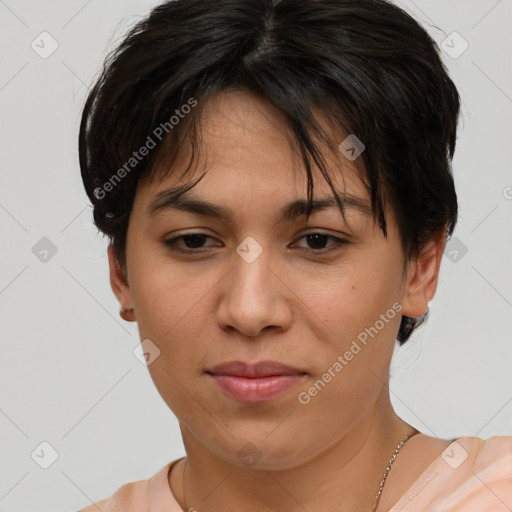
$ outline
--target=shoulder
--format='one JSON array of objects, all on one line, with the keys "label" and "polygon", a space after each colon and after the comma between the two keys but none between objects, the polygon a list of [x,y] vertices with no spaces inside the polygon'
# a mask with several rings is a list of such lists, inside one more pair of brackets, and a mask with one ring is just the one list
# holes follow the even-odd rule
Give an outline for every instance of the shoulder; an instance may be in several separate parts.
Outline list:
[{"label": "shoulder", "polygon": [[150,483],[157,478],[167,481],[166,477],[168,469],[174,463],[169,463],[162,468],[148,480],[143,480],[127,483],[122,486],[110,497],[92,504],[78,511],[79,512],[98,512],[99,509],[103,512],[146,512],[149,510],[148,501]]},{"label": "shoulder", "polygon": [[466,512],[470,510],[505,512],[512,510],[512,436],[494,436],[487,439],[466,436],[455,439],[451,442],[408,491],[389,512]]},{"label": "shoulder", "polygon": [[147,489],[149,480],[144,480],[126,484],[119,488],[111,497],[94,503],[78,512],[98,512],[98,508],[103,512],[141,512],[147,510]]},{"label": "shoulder", "polygon": [[492,478],[506,482],[512,495],[512,436],[493,436],[486,440],[477,438],[480,446],[478,451],[473,470],[475,474],[481,473],[484,480],[487,474]]},{"label": "shoulder", "polygon": [[512,455],[512,436],[493,436],[488,439],[484,440],[485,439],[476,438],[474,439],[478,439],[481,445],[480,452],[483,454],[492,454],[499,455],[500,458],[505,455]]},{"label": "shoulder", "polygon": [[[463,463],[468,459],[471,464],[467,477],[469,478],[476,475],[481,471],[494,478],[503,479],[510,481],[512,478],[512,436],[493,436],[487,439],[483,439],[476,437],[462,437],[457,439],[447,448],[446,452],[451,446],[454,453],[459,452],[458,456]],[[445,458],[451,454],[453,453],[445,453]]]},{"label": "shoulder", "polygon": [[464,437],[457,439],[446,449],[441,458],[447,485],[439,497],[432,502],[432,509],[449,510],[455,512],[461,512],[471,509],[501,511],[508,511],[512,509],[512,436],[494,436],[487,439],[483,439],[475,437]]}]

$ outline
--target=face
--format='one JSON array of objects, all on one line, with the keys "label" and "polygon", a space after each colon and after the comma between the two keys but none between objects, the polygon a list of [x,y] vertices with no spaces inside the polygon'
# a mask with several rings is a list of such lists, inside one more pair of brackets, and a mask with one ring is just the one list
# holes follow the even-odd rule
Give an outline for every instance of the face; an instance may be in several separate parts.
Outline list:
[{"label": "face", "polygon": [[[340,154],[341,167],[331,159],[330,176],[347,209],[344,219],[336,205],[317,209],[310,217],[283,215],[290,203],[307,198],[306,172],[299,169],[284,124],[269,106],[245,92],[217,94],[204,113],[199,169],[208,171],[201,181],[180,199],[180,205],[172,204],[165,192],[197,179],[201,173],[179,180],[173,175],[139,185],[130,220],[127,241],[127,282],[120,274],[109,249],[112,288],[124,306],[133,306],[142,340],[150,339],[161,353],[148,367],[159,393],[177,417],[187,440],[233,464],[242,465],[237,453],[249,441],[265,456],[259,468],[280,469],[301,464],[337,442],[374,410],[388,376],[389,365],[402,313],[417,317],[425,312],[426,302],[435,289],[437,259],[430,258],[423,267],[412,265],[404,274],[404,256],[392,211],[387,208],[388,237],[376,226],[370,212],[368,194],[353,165]],[[274,394],[248,392],[237,398],[219,384],[229,385],[229,378],[220,379],[208,373],[218,364],[233,361],[255,362],[273,361],[295,368],[295,376],[282,377]],[[333,200],[332,190],[316,170],[314,199]],[[198,208],[197,202],[207,202],[226,212],[226,217],[214,215],[211,209]],[[187,208],[185,202],[194,200],[196,208]],[[429,267],[435,276],[425,279]]]}]

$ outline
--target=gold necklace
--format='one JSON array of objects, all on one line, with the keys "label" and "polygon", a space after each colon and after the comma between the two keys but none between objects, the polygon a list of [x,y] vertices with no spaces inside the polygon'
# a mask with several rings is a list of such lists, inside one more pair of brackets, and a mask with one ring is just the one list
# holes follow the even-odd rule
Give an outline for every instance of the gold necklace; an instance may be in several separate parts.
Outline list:
[{"label": "gold necklace", "polygon": [[[419,433],[419,430],[410,435],[406,435],[400,442],[395,449],[391,458],[388,463],[382,480],[379,487],[379,490],[376,496],[375,503],[373,507],[371,512],[376,512],[384,486],[387,478],[392,466],[404,444],[412,437]],[[183,472],[182,480],[183,488],[183,499],[185,507],[185,512],[198,512],[193,508],[188,508],[186,500],[185,491],[185,473],[187,465],[188,460],[185,458],[185,466]]]},{"label": "gold necklace", "polygon": [[386,480],[392,465],[396,458],[399,452],[403,446],[410,438],[419,433],[419,431],[417,431],[412,434],[405,436],[400,442],[396,448],[390,460],[386,469],[377,494],[375,503],[372,512],[376,512],[380,499]]}]

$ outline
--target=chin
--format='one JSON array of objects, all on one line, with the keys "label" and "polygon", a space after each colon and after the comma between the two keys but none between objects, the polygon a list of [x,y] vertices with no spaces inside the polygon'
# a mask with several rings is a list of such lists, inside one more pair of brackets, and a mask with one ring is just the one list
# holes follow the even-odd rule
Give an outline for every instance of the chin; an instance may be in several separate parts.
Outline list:
[{"label": "chin", "polygon": [[286,434],[286,439],[274,438],[266,433],[259,432],[251,435],[247,430],[241,429],[244,435],[230,437],[229,439],[224,438],[222,444],[218,440],[208,442],[209,447],[212,452],[227,463],[241,468],[266,471],[277,471],[290,469],[302,465],[315,456],[315,450],[311,443],[300,442],[301,447],[308,446],[308,450],[298,449],[299,444],[293,436]]}]

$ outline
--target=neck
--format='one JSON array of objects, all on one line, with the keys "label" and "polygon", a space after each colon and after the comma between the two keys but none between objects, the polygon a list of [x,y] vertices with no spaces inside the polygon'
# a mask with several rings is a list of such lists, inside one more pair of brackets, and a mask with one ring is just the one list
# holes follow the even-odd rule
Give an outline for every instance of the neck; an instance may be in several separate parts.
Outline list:
[{"label": "neck", "polygon": [[[171,472],[170,486],[183,511],[194,510],[208,512],[220,510],[243,510],[247,512],[268,512],[282,509],[292,512],[308,510],[318,510],[342,512],[352,512],[356,510],[371,512],[387,465],[401,439],[417,431],[400,419],[393,411],[388,397],[387,404],[363,419],[349,431],[325,450],[299,466],[276,470],[259,469],[230,464],[210,451],[192,435],[187,428],[181,425],[183,438],[187,453],[185,480],[185,503],[183,493],[183,472],[185,460],[178,471]],[[385,487],[389,498],[393,493]],[[381,510],[380,503],[377,511]]]}]

